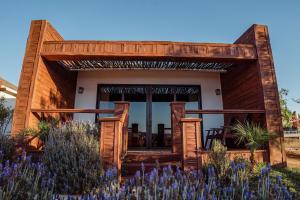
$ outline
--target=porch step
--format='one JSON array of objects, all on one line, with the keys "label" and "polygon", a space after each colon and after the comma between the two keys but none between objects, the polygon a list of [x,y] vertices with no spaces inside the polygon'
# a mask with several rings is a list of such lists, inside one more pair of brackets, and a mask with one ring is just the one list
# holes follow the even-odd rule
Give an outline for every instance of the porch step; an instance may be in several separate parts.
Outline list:
[{"label": "porch step", "polygon": [[152,170],[154,168],[158,166],[161,168],[171,165],[173,169],[174,168],[181,165],[181,155],[179,154],[173,153],[170,151],[129,151],[125,157],[125,158],[122,164],[122,172],[123,176],[130,176],[134,175],[137,170],[141,170],[141,163],[143,163],[145,167],[145,171],[148,172]]}]

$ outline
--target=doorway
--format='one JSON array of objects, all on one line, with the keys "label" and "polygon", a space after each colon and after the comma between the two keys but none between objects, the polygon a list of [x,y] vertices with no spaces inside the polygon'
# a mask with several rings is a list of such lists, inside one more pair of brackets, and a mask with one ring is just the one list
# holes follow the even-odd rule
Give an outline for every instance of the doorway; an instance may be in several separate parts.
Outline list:
[{"label": "doorway", "polygon": [[[197,109],[201,108],[201,93],[200,86],[190,85],[179,86],[177,85],[110,85],[103,84],[98,85],[97,100],[97,108],[106,109],[114,109],[114,101],[126,101],[130,102],[129,112],[128,133],[128,148],[132,150],[147,149],[170,149],[172,145],[171,120],[171,114],[170,103],[174,101],[182,101],[186,102],[186,108],[191,109]],[[101,115],[101,117],[106,117],[109,115]]]}]

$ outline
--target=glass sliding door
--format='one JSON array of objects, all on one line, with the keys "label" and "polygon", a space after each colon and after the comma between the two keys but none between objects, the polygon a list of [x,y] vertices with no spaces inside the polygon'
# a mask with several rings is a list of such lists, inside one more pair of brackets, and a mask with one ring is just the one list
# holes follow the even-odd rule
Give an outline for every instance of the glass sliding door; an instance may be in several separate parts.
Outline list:
[{"label": "glass sliding door", "polygon": [[[171,121],[171,116],[170,103],[174,101],[181,101],[186,102],[186,109],[196,109],[201,108],[201,95],[200,86],[185,86],[163,85],[98,85],[97,108],[106,109],[114,109],[114,101],[126,101],[130,102],[129,111],[128,134],[128,149],[147,149],[151,148],[158,149],[171,148],[172,144]],[[199,117],[199,115],[191,115],[190,117]],[[99,117],[105,117],[109,115],[102,115]]]},{"label": "glass sliding door", "polygon": [[152,132],[151,138],[152,136],[152,144],[151,144],[153,148],[164,148],[171,147],[171,114],[170,103],[174,101],[174,94],[168,91],[168,88],[164,87],[153,86],[152,89],[152,124],[151,128]]},{"label": "glass sliding door", "polygon": [[131,88],[128,90],[124,89],[124,100],[130,102],[129,111],[129,119],[128,124],[129,130],[128,145],[129,149],[135,149],[146,148],[147,128],[147,121],[146,123],[147,118],[146,114],[147,104],[147,97],[146,88],[143,86],[127,86],[127,88]]}]

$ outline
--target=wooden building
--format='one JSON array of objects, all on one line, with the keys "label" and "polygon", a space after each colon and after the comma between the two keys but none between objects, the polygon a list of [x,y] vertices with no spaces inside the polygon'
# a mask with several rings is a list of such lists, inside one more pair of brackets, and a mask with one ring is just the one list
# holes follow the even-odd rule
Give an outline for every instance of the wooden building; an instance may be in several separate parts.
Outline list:
[{"label": "wooden building", "polygon": [[[263,25],[253,25],[232,44],[155,41],[84,41],[65,40],[46,20],[34,20],[31,24],[21,73],[13,122],[13,134],[27,127],[35,127],[41,116],[59,116],[66,120],[66,116],[70,116],[74,119],[100,122],[100,133],[101,157],[108,163],[117,165],[120,170],[123,163],[134,168],[141,160],[150,166],[156,158],[162,163],[179,162],[183,168],[196,167],[205,162],[211,141],[206,142],[207,136],[213,133],[219,134],[236,120],[249,120],[260,124],[278,135],[277,139],[269,143],[268,148],[256,151],[256,158],[260,161],[269,161],[273,164],[284,164],[286,160],[283,145],[282,128],[278,92],[270,42],[267,27]],[[235,147],[230,136],[222,139],[228,146],[231,157],[238,155],[249,156],[249,151]]]}]

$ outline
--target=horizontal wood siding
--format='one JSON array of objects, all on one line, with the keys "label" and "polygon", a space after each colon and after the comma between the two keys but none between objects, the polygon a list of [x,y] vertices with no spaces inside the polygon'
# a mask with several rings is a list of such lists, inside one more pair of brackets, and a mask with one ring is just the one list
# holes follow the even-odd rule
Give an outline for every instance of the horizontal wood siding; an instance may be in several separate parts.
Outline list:
[{"label": "horizontal wood siding", "polygon": [[201,148],[201,134],[200,129],[201,131],[200,123],[200,119],[187,119],[189,120],[184,120],[180,123],[182,123],[182,145],[183,149],[182,158],[182,166],[184,170],[191,169],[199,169],[201,166],[200,154],[197,154],[200,152]]},{"label": "horizontal wood siding", "polygon": [[[16,111],[13,118],[13,127],[12,131],[14,135],[19,131],[27,127],[35,127],[37,123],[37,119],[31,112],[31,108],[73,108],[74,104],[76,87],[76,82],[77,76],[76,72],[69,72],[55,63],[47,62],[39,55],[44,41],[49,41],[64,40],[53,27],[45,20],[36,20],[32,21],[26,48],[20,79],[16,104]],[[57,116],[56,114],[52,114],[53,116]]]},{"label": "horizontal wood siding", "polygon": [[[266,115],[258,115],[254,116],[254,121],[258,121],[264,124],[269,131],[272,132],[277,133],[279,137],[276,141],[270,142],[269,149],[270,162],[273,164],[280,164],[285,163],[285,155],[283,147],[282,128],[280,111],[278,91],[272,55],[267,27],[262,25],[254,25],[248,29],[235,43],[250,44],[255,44],[258,59],[254,62],[244,63],[238,64],[230,69],[227,73],[221,74],[221,79],[223,103],[224,109],[265,109]],[[225,124],[230,122],[230,119],[235,116],[228,114],[225,117]],[[245,120],[246,115],[240,115],[236,118],[240,120]]]},{"label": "horizontal wood siding", "polygon": [[173,102],[170,104],[171,108],[171,121],[172,139],[172,152],[175,153],[181,154],[182,152],[182,132],[181,121],[180,123],[181,118],[185,117],[185,103],[181,102]]},{"label": "horizontal wood siding", "polygon": [[14,114],[13,117],[12,134],[15,135],[19,131],[25,128],[27,123],[26,123],[29,113],[29,108],[31,103],[30,92],[32,89],[32,84],[34,77],[34,71],[35,66],[38,61],[37,56],[38,58],[38,52],[41,47],[41,42],[42,36],[44,32],[45,26],[45,22],[41,21],[32,21],[30,28],[29,35],[27,39],[25,54],[23,61],[22,70],[20,76],[17,96]]}]

